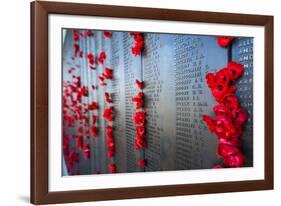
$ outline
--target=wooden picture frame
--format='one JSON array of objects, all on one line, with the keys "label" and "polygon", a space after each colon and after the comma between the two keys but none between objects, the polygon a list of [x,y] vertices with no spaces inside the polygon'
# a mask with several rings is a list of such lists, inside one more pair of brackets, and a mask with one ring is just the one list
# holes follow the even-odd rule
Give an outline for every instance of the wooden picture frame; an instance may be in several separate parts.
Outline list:
[{"label": "wooden picture frame", "polygon": [[[131,7],[98,5],[90,4],[66,3],[39,1],[31,2],[31,202],[34,204],[44,204],[108,200],[137,198],[170,196],[215,193],[273,189],[273,112],[273,16],[224,13],[193,11]],[[265,72],[264,80],[265,98],[264,106],[265,108],[265,131],[264,135],[265,139],[264,173],[265,175],[264,180],[254,180],[210,183],[190,184],[155,186],[124,188],[84,190],[49,192],[48,187],[48,113],[49,109],[48,100],[48,90],[49,86],[48,81],[48,14],[59,14],[108,17],[159,20],[182,21],[240,25],[250,25],[263,26],[265,29],[265,48],[264,52],[265,62],[264,66]]]}]

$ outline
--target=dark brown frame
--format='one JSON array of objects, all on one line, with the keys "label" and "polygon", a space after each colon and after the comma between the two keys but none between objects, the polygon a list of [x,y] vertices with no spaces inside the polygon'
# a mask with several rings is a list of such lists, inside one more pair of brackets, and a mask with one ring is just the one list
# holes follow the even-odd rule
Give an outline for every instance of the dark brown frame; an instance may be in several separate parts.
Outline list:
[{"label": "dark brown frame", "polygon": [[[61,203],[87,201],[111,200],[120,199],[171,196],[210,193],[245,191],[273,189],[274,180],[273,177],[273,16],[271,16],[208,12],[164,9],[111,6],[87,4],[48,2],[35,1],[31,3],[31,203],[36,204]],[[53,192],[48,192],[48,14],[57,14],[80,15],[111,17],[129,18],[150,19],[177,21],[184,21],[214,23],[235,24],[265,26],[265,49],[264,53],[265,57],[265,75],[264,79],[265,95],[265,173],[265,180],[260,180],[225,182],[193,184],[140,187],[128,188],[85,190]]]}]

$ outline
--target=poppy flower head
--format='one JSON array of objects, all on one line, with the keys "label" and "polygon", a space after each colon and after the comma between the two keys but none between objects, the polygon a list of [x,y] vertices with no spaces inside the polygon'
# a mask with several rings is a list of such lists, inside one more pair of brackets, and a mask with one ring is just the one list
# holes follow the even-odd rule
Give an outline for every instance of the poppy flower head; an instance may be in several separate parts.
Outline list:
[{"label": "poppy flower head", "polygon": [[145,142],[144,138],[140,137],[141,136],[136,136],[134,144],[135,145],[135,149],[138,150],[139,150],[145,147]]},{"label": "poppy flower head", "polygon": [[225,37],[219,36],[221,37],[217,37],[217,43],[222,47],[228,47],[231,42],[232,42],[234,38],[232,37]]},{"label": "poppy flower head", "polygon": [[146,113],[143,111],[137,111],[134,116],[133,119],[133,120],[136,125],[140,125],[140,126],[145,124],[146,117]]},{"label": "poppy flower head", "polygon": [[98,135],[98,128],[95,126],[93,124],[90,128],[90,132],[95,139]]},{"label": "poppy flower head", "polygon": [[79,53],[79,57],[82,58],[83,58],[83,51],[80,51]]},{"label": "poppy flower head", "polygon": [[233,168],[238,167],[242,167],[244,165],[245,159],[245,157],[241,152],[235,155],[232,155],[223,157],[224,163],[227,166]]},{"label": "poppy flower head", "polygon": [[102,51],[99,56],[98,58],[98,62],[101,64],[104,64],[105,58],[106,60],[106,55],[105,51]]},{"label": "poppy flower head", "polygon": [[76,144],[77,148],[78,148],[82,149],[83,147],[83,136],[79,135],[77,137],[77,143]]},{"label": "poppy flower head", "polygon": [[239,101],[237,97],[232,93],[228,93],[230,94],[226,94],[223,98],[222,103],[227,107],[230,109],[235,109],[239,108]]},{"label": "poppy flower head", "polygon": [[74,46],[74,57],[77,57],[79,50],[79,44],[75,43]]},{"label": "poppy flower head", "polygon": [[130,35],[133,36],[135,42],[132,48],[131,49],[133,55],[136,56],[140,55],[141,52],[144,46],[144,44],[143,35],[141,33],[135,32],[130,32]]},{"label": "poppy flower head", "polygon": [[238,78],[242,76],[244,72],[244,68],[243,65],[238,63],[234,61],[232,61],[228,63],[227,68],[229,75],[229,76],[232,81],[236,81]]},{"label": "poppy flower head", "polygon": [[89,37],[91,37],[93,35],[91,31],[92,30],[87,30],[86,32],[86,36]]},{"label": "poppy flower head", "polygon": [[143,89],[143,80],[142,82],[137,79],[136,78],[135,84],[136,82],[136,86],[140,89]]},{"label": "poppy flower head", "polygon": [[103,118],[110,122],[114,121],[113,120],[113,106],[108,107],[110,108],[105,109],[103,114]]},{"label": "poppy flower head", "polygon": [[210,89],[212,89],[216,87],[217,86],[216,75],[212,73],[207,73],[206,78],[207,84]]},{"label": "poppy flower head", "polygon": [[79,31],[77,29],[73,29],[73,39],[75,42],[79,40]]},{"label": "poppy flower head", "polygon": [[112,79],[113,77],[113,70],[107,67],[106,66],[104,73],[104,77],[107,79]]},{"label": "poppy flower head", "polygon": [[240,125],[244,125],[246,122],[248,118],[248,112],[241,108],[235,108],[237,109],[233,109],[231,115],[232,113],[232,116],[236,124],[240,126]]},{"label": "poppy flower head", "polygon": [[224,84],[229,85],[230,83],[230,81],[229,72],[227,68],[224,68],[220,70],[216,73],[216,81],[220,84]]},{"label": "poppy flower head", "polygon": [[217,117],[218,116],[227,116],[231,113],[230,112],[229,108],[222,104],[218,104],[219,105],[215,105],[213,108],[213,110]]},{"label": "poppy flower head", "polygon": [[104,93],[105,99],[105,101],[108,103],[112,102],[111,101],[110,96],[108,92],[106,92]]},{"label": "poppy flower head", "polygon": [[104,31],[104,37],[107,38],[112,38],[112,33],[107,31]]},{"label": "poppy flower head", "polygon": [[94,65],[95,61],[94,60],[94,55],[91,53],[90,52],[87,56],[88,62],[90,65]]},{"label": "poppy flower head", "polygon": [[93,101],[92,103],[88,105],[88,109],[91,110],[98,110],[99,107],[98,106],[97,102]]},{"label": "poppy flower head", "polygon": [[146,166],[146,160],[144,159],[140,159],[142,160],[139,160],[137,164],[138,164],[138,166],[143,168],[144,167]]},{"label": "poppy flower head", "polygon": [[215,125],[214,121],[211,117],[207,115],[203,115],[202,117],[204,122],[206,123],[208,127],[211,132],[215,132]]}]

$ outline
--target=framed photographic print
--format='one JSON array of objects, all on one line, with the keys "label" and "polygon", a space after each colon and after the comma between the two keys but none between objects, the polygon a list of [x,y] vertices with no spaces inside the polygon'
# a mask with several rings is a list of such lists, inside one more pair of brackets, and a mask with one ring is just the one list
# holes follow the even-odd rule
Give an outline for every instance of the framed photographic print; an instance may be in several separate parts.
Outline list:
[{"label": "framed photographic print", "polygon": [[31,203],[36,204],[59,203],[197,194],[273,189],[273,16],[161,9],[36,1],[31,3]]}]

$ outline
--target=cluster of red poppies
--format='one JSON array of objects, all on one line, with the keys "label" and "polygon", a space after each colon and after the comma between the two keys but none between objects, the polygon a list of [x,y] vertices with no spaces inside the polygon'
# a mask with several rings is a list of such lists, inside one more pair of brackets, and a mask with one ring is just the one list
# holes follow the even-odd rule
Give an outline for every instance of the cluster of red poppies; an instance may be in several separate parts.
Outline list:
[{"label": "cluster of red poppies", "polygon": [[[134,145],[135,143],[135,149],[139,151],[145,147],[145,127],[146,117],[146,113],[144,110],[144,93],[142,92],[143,86],[143,82],[136,80],[136,86],[142,91],[138,92],[138,93],[136,97],[132,97],[132,102],[134,102],[136,111],[133,118],[134,123],[136,127],[136,133],[135,140]],[[146,165],[146,161],[143,159],[137,161],[139,162],[137,163],[139,167],[143,167]]]},{"label": "cluster of red poppies", "polygon": [[133,47],[131,49],[133,55],[136,56],[140,55],[141,52],[144,46],[144,43],[143,34],[142,34],[138,32],[130,32],[130,35],[133,36],[135,42]]},{"label": "cluster of red poppies", "polygon": [[90,53],[87,55],[87,57],[90,69],[95,69],[95,65],[94,67],[95,63],[95,59],[94,54]]},{"label": "cluster of red poppies", "polygon": [[100,53],[98,58],[98,62],[103,65],[105,60],[106,60],[106,58],[107,56],[105,51],[101,51],[101,53]]},{"label": "cluster of red poppies", "polygon": [[[111,105],[106,109],[104,110],[103,117],[108,123],[108,124],[106,127],[106,133],[107,141],[106,139],[107,148],[108,160],[109,158],[111,162],[109,165],[109,169],[110,173],[115,173],[116,171],[116,166],[113,159],[112,159],[115,155],[115,143],[113,135],[113,128],[112,124],[113,120],[113,106]],[[108,92],[105,92],[104,97],[105,95],[105,101],[108,105],[109,104],[112,102],[110,96]]]},{"label": "cluster of red poppies", "polygon": [[79,155],[75,150],[70,144],[70,140],[67,134],[64,131],[63,136],[63,153],[66,160],[68,164],[67,165],[67,169],[70,174],[73,174],[73,170],[74,164],[79,162]]},{"label": "cluster of red poppies", "polygon": [[[72,136],[76,141],[76,148],[80,149],[83,156],[86,160],[90,159],[90,144],[85,140],[90,138],[90,135],[95,138],[98,136],[97,115],[88,115],[88,111],[94,111],[99,109],[97,102],[93,101],[88,104],[82,102],[82,98],[87,98],[89,94],[88,88],[81,84],[81,77],[79,76],[72,75],[76,69],[81,67],[77,64],[66,71],[72,76],[72,81],[65,81],[63,87],[63,115],[64,125],[67,127],[77,127],[76,133]],[[68,130],[64,130],[63,148],[69,174],[73,174],[73,169],[74,163],[78,163],[79,159],[79,152],[75,152],[75,148],[70,143],[69,134],[65,133]],[[91,30],[87,30],[83,33],[76,29],[73,29],[74,54],[71,59],[73,60],[78,56],[83,59],[83,51],[80,51],[79,44],[79,39],[81,38],[94,36]],[[104,65],[107,56],[105,51],[101,51],[96,60],[94,53],[88,53],[86,56],[90,69],[95,69],[96,63]],[[107,125],[106,131],[108,150],[108,157],[110,158],[115,155],[115,146],[113,136],[113,129],[112,125]],[[109,68],[107,66],[98,78],[101,86],[107,86],[106,80],[109,80],[113,78],[113,71]],[[112,124],[113,118],[113,105],[104,110],[103,116],[109,124]],[[108,105],[111,101],[109,93],[105,92],[105,100]],[[116,167],[114,163],[110,163],[109,170],[112,172],[116,171]],[[111,38],[113,35],[109,32],[104,32],[104,38]],[[98,88],[94,85],[90,85],[93,90]],[[67,65],[71,64],[68,60]],[[78,164],[76,168],[80,167]]]},{"label": "cluster of red poppies", "polygon": [[79,37],[79,31],[77,29],[73,29],[73,36],[74,44],[73,43],[74,50],[74,57],[77,57],[79,50],[79,43],[78,45]]},{"label": "cluster of red poppies", "polygon": [[[240,167],[244,165],[245,157],[240,149],[241,143],[240,137],[242,133],[244,125],[248,118],[248,112],[241,108],[238,99],[234,93],[237,88],[233,85],[237,80],[237,79],[243,75],[244,70],[243,65],[233,61],[228,63],[227,67],[222,69],[215,73],[208,73],[206,76],[207,85],[211,90],[213,95],[218,103],[212,108],[217,118],[213,119],[207,115],[203,115],[203,119],[208,126],[210,131],[216,134],[218,138],[219,142],[218,149],[218,155],[222,157],[224,164],[224,167]],[[219,168],[223,166],[220,165],[216,165],[215,168]]]},{"label": "cluster of red poppies", "polygon": [[106,67],[103,73],[100,75],[98,77],[100,84],[100,86],[105,86],[108,84],[104,81],[106,80],[109,80],[113,78],[113,70],[108,68],[109,67]]},{"label": "cluster of red poppies", "polygon": [[[89,118],[87,115],[88,111],[97,110],[98,106],[96,102],[89,103],[91,104],[82,103],[82,97],[88,97],[88,90],[85,86],[81,84],[81,80],[80,76],[72,75],[73,80],[71,83],[70,81],[64,82],[63,93],[63,119],[66,127],[75,127],[77,124],[80,125],[77,129],[76,132],[77,135],[72,135],[76,140],[76,147],[81,150],[83,155],[86,160],[90,159],[90,144],[83,141],[85,136],[88,140],[90,137],[90,132],[95,138],[97,135],[97,129],[95,125],[96,117],[97,116],[93,115],[93,123],[90,129],[85,129],[89,124]],[[64,130],[64,139],[63,143],[64,155],[66,159],[69,174],[73,174],[73,164],[79,161],[79,153],[75,152],[74,148],[69,143],[69,135]],[[72,73],[75,69],[71,68],[67,73]]]}]

